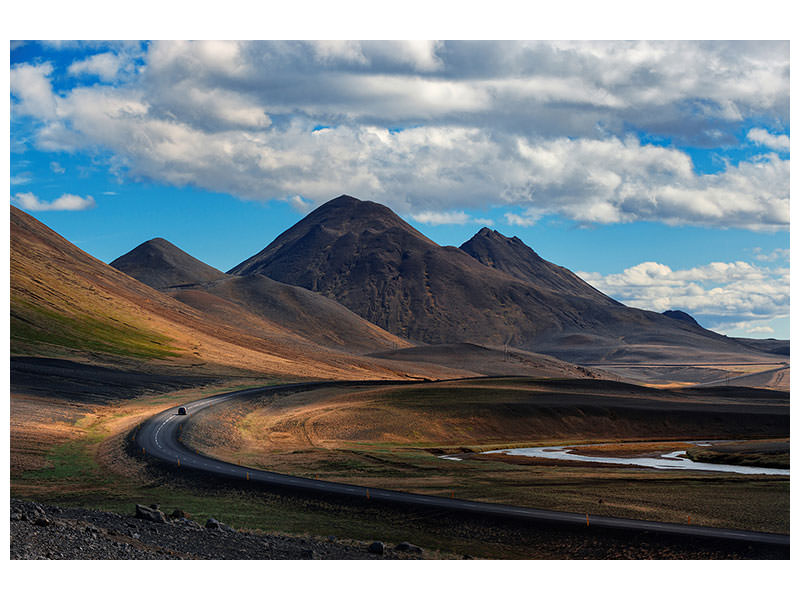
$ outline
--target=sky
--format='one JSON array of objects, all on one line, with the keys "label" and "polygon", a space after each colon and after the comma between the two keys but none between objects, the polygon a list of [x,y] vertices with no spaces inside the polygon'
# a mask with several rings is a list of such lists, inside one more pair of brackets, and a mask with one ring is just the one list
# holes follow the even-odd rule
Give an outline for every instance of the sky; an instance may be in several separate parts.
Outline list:
[{"label": "sky", "polygon": [[460,245],[484,226],[518,237],[546,259],[569,268],[597,288],[628,305],[651,310],[683,309],[708,328],[728,335],[789,338],[789,42],[463,42],[403,41],[129,42],[11,42],[10,200],[98,259],[109,262],[150,238],[163,237],[217,269],[227,270],[257,252],[318,205],[343,193],[385,204],[440,245]]}]

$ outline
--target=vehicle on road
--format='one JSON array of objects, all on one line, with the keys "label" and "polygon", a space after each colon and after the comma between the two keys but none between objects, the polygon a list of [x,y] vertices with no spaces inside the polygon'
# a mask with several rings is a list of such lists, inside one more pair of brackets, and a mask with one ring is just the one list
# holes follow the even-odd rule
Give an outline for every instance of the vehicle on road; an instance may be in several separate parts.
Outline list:
[{"label": "vehicle on road", "polygon": [[178,408],[178,415],[186,415],[187,413],[187,411],[185,407],[182,406]]}]

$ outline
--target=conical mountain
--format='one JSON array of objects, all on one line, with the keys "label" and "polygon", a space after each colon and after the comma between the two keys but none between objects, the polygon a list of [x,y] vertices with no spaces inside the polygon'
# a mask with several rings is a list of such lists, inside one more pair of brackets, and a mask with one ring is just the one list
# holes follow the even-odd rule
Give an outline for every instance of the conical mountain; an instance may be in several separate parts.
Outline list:
[{"label": "conical mountain", "polygon": [[342,195],[316,209],[260,252],[228,272],[236,275],[259,274],[320,293],[335,300],[381,328],[416,341],[434,344],[468,342],[486,345],[506,344],[551,355],[574,362],[600,362],[618,360],[675,360],[689,349],[695,354],[726,360],[748,351],[735,342],[717,334],[650,311],[628,308],[599,292],[567,270],[545,261],[519,240],[484,230],[462,248],[442,247],[425,237],[385,206]]},{"label": "conical mountain", "polygon": [[141,244],[129,252],[110,263],[111,266],[156,289],[161,289],[190,284],[212,281],[226,277],[225,273],[214,268],[193,257],[163,238],[155,238]]}]

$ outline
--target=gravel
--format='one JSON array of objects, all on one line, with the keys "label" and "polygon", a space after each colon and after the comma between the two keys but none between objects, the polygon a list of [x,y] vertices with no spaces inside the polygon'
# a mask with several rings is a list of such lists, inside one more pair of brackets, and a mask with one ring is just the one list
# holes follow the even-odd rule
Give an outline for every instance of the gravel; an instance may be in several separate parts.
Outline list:
[{"label": "gravel", "polygon": [[10,559],[110,559],[243,559],[247,560],[372,559],[403,559],[426,558],[424,550],[420,553],[394,550],[380,542],[384,552],[377,554],[368,549],[376,543],[338,540],[334,538],[295,537],[277,534],[260,534],[236,530],[218,521],[219,527],[209,529],[186,517],[185,513],[164,523],[157,523],[135,517],[133,505],[129,516],[77,508],[63,508],[15,499],[10,500]]}]

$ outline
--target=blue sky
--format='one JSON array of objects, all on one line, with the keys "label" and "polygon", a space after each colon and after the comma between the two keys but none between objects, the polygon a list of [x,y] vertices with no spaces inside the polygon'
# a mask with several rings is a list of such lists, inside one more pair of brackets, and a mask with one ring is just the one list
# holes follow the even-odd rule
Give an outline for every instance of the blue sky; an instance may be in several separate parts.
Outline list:
[{"label": "blue sky", "polygon": [[782,42],[629,43],[401,42],[281,42],[39,43],[11,44],[11,200],[84,250],[108,262],[149,238],[161,236],[223,271],[261,249],[315,206],[343,193],[386,204],[436,242],[458,246],[485,225],[521,239],[547,259],[572,269],[601,290],[628,304],[653,310],[683,309],[704,325],[730,335],[789,337],[789,48]]}]

